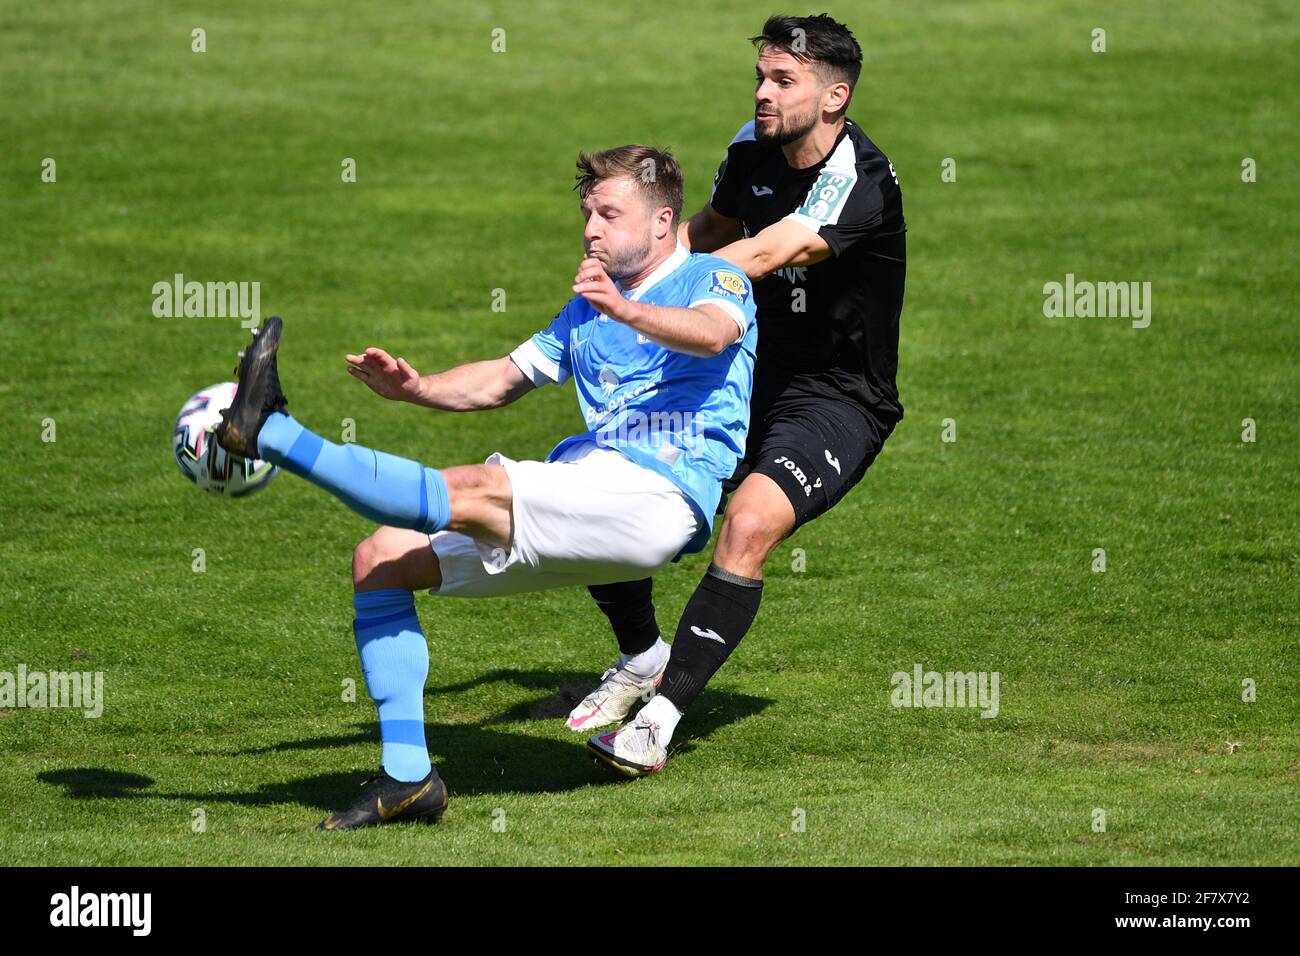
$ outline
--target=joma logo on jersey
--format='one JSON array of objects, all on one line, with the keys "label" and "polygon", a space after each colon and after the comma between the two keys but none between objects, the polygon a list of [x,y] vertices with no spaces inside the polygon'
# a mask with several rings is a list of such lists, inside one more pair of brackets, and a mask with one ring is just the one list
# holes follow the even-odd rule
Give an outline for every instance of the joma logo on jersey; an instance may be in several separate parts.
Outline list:
[{"label": "joma logo on jersey", "polygon": [[733,272],[721,270],[713,270],[711,274],[710,294],[729,296],[736,298],[743,302],[748,298],[749,290],[746,281],[738,274]]},{"label": "joma logo on jersey", "polygon": [[855,180],[842,175],[824,173],[810,192],[807,199],[799,212],[804,215],[824,222],[828,221],[842,200],[847,194],[847,189]]}]

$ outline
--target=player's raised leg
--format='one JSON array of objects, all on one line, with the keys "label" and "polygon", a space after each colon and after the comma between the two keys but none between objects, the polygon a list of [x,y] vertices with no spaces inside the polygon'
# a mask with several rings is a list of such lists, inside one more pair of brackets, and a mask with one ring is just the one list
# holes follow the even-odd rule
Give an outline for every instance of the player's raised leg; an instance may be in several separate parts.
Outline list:
[{"label": "player's raised leg", "polygon": [[230,409],[223,411],[223,423],[216,428],[217,441],[231,453],[270,461],[326,490],[356,512],[380,524],[430,533],[450,528],[501,546],[510,541],[510,482],[503,467],[476,464],[442,471],[417,462],[353,444],[339,445],[324,440],[284,413],[287,402],[280,386],[276,356],[283,325],[280,317],[271,317],[246,349],[238,367],[239,387]]},{"label": "player's raised leg", "polygon": [[429,666],[428,648],[416,613],[413,591],[437,586],[442,581],[437,560],[425,533],[383,526],[355,549],[353,564],[355,618],[353,628],[367,690],[377,706],[383,753],[379,770],[364,783],[361,794],[345,809],[331,815],[318,825],[318,830],[349,829],[401,821],[438,822],[448,804],[448,790],[430,760],[425,737],[423,694]]}]

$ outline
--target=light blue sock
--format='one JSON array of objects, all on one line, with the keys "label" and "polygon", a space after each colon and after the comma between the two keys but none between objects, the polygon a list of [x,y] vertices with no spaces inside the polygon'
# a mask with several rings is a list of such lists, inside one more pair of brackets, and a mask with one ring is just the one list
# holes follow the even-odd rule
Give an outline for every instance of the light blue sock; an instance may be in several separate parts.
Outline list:
[{"label": "light blue sock", "polygon": [[353,444],[337,445],[326,441],[283,413],[276,412],[269,416],[258,435],[258,451],[262,458],[308,480],[334,495],[351,509],[380,524],[432,533],[447,528],[451,517],[447,485],[440,472],[416,462]]},{"label": "light blue sock", "polygon": [[427,645],[416,614],[413,592],[399,589],[382,589],[354,594],[355,619],[353,625],[359,655],[368,692],[377,705],[382,743],[382,766],[389,775],[402,782],[416,782],[429,775],[431,764],[426,744],[423,714],[423,694],[429,661]]}]

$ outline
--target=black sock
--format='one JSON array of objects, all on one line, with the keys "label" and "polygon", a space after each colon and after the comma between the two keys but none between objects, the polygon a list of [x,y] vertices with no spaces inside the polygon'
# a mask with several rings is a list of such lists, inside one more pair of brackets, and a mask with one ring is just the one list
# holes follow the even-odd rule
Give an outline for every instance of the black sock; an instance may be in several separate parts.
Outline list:
[{"label": "black sock", "polygon": [[641,653],[651,648],[660,635],[652,600],[652,579],[647,579],[609,584],[588,586],[589,593],[608,618],[614,631],[621,653],[631,656]]},{"label": "black sock", "polygon": [[683,713],[725,661],[752,625],[761,600],[763,581],[740,576],[711,565],[685,609],[673,644],[669,662],[659,692]]}]

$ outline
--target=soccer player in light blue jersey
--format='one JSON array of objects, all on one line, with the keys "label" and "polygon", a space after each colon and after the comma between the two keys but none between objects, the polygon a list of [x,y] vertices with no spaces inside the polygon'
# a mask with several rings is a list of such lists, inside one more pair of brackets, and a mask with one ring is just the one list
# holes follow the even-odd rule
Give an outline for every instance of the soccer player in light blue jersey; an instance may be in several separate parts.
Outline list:
[{"label": "soccer player in light blue jersey", "polygon": [[[455,412],[501,407],[540,385],[574,380],[585,428],[557,445],[544,462],[515,461],[497,452],[484,464],[438,469],[359,446],[330,444],[287,415],[275,360],[283,322],[270,318],[241,357],[237,396],[215,432],[218,442],[233,454],[270,461],[320,487],[382,526],[357,547],[354,558],[354,632],[368,691],[377,704],[383,749],[381,766],[352,805],[321,822],[323,829],[345,829],[404,820],[437,821],[447,806],[447,789],[428,756],[422,718],[428,651],[415,609],[415,590],[447,596],[484,597],[574,585],[612,587],[653,574],[683,554],[704,548],[722,487],[745,453],[756,341],[752,287],[742,272],[722,259],[690,252],[676,240],[683,195],[681,170],[672,155],[641,145],[578,156],[585,253],[569,301],[548,325],[507,356],[422,376],[405,361],[376,348],[348,357],[349,371],[382,397]],[[658,639],[647,651],[622,655],[614,669],[631,686],[652,686],[667,662],[668,646]]]}]

